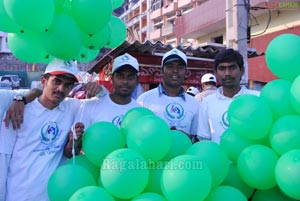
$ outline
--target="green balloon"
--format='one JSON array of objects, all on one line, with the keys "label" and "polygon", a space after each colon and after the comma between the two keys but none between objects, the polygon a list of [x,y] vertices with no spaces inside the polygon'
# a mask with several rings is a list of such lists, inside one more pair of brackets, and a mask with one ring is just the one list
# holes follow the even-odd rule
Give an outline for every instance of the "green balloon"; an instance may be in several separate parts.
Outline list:
[{"label": "green balloon", "polygon": [[161,176],[167,162],[168,161],[157,161],[157,162],[149,164],[148,165],[149,173],[149,177],[147,185],[144,190],[144,192],[152,192],[160,194],[162,194],[161,186],[160,184],[161,180]]},{"label": "green balloon", "polygon": [[120,5],[121,7],[124,2],[124,0],[111,0],[113,9],[117,9],[118,7],[119,9]]},{"label": "green balloon", "polygon": [[285,194],[294,199],[299,200],[300,200],[300,190],[299,192],[300,186],[300,151],[299,149],[295,149],[288,152],[287,152],[280,157],[276,165],[275,173],[276,181],[279,187]]},{"label": "green balloon", "polygon": [[100,167],[104,158],[111,152],[117,149],[126,147],[125,146],[125,141],[122,134],[121,133],[120,129],[113,124],[114,123],[106,122],[97,122],[88,127],[84,134],[82,144],[84,153],[88,160],[98,167]]},{"label": "green balloon", "polygon": [[99,49],[96,50],[87,48],[86,47],[82,47],[80,51],[79,55],[76,59],[79,63],[83,63],[92,62],[94,60],[95,60],[99,53]]},{"label": "green balloon", "polygon": [[291,198],[286,195],[276,186],[275,187],[270,189],[264,190],[257,190],[254,194],[251,199],[251,201],[264,201],[268,200],[275,201],[296,201],[296,200]]},{"label": "green balloon", "polygon": [[150,192],[146,192],[148,193],[144,193],[139,195],[133,199],[131,200],[134,201],[166,201],[166,199],[162,196],[156,193]]},{"label": "green balloon", "polygon": [[86,33],[89,34],[95,34],[99,32],[109,21],[111,19],[112,11],[112,5],[111,1],[105,0],[87,0],[89,1],[83,0],[72,0],[72,9],[73,15],[81,30]]},{"label": "green balloon", "polygon": [[111,32],[109,24],[106,24],[101,30],[94,34],[87,34],[83,32],[81,33],[82,37],[83,45],[87,48],[97,50],[95,49],[99,49],[105,46],[109,40],[110,38]]},{"label": "green balloon", "polygon": [[245,183],[251,187],[258,189],[265,190],[273,187],[276,185],[275,176],[274,172],[276,164],[278,160],[278,157],[274,151],[270,148],[263,145],[251,145],[243,150],[240,154],[237,163],[238,171],[242,179]]},{"label": "green balloon", "polygon": [[300,93],[299,95],[300,87],[300,75],[298,76],[297,76],[293,82],[290,90],[291,94],[290,98],[293,108],[298,112],[296,113],[300,114]]},{"label": "green balloon", "polygon": [[208,167],[198,156],[188,155],[183,155],[176,157],[168,162],[163,171],[161,181],[161,186],[164,197],[168,200],[172,201],[195,200],[204,200],[210,192],[211,188],[212,180],[212,176]]},{"label": "green balloon", "polygon": [[69,0],[54,0],[55,8],[55,13],[56,13],[59,14],[57,13],[66,14],[72,16],[72,8],[71,1]]},{"label": "green balloon", "polygon": [[229,161],[228,157],[226,153],[219,145],[214,142],[210,141],[201,141],[192,145],[186,152],[186,154],[195,155],[201,159],[207,165],[210,170],[212,178],[212,187],[215,187],[222,183],[228,173],[229,169]]},{"label": "green balloon", "polygon": [[[266,61],[269,68],[272,73],[282,79],[287,79],[285,80],[293,81],[300,73],[300,37],[296,35],[292,34],[283,34],[274,38],[269,44],[266,50]],[[286,51],[281,51],[284,49]]]},{"label": "green balloon", "polygon": [[247,199],[242,192],[241,192],[237,189],[231,186],[219,186],[214,189],[213,189],[205,200],[206,201],[243,201],[247,201]]},{"label": "green balloon", "polygon": [[266,102],[261,98],[254,95],[247,94],[242,96],[237,97],[230,105],[228,109],[228,120],[230,124],[230,128],[239,135],[244,138],[255,140],[256,139],[261,139],[265,137],[268,133],[272,125],[273,121],[272,112]]},{"label": "green balloon", "polygon": [[165,161],[168,161],[176,157],[177,156],[184,154],[192,145],[192,143],[188,136],[181,131],[177,130],[171,130],[172,139],[172,143],[169,151],[165,157],[164,158]]},{"label": "green balloon", "polygon": [[[265,85],[261,91],[260,97],[265,100],[271,109],[273,114],[274,119],[278,119],[282,116],[289,114],[295,114],[296,112],[293,107],[290,100],[290,91],[292,83],[287,80],[279,79],[277,80],[273,80]],[[277,106],[280,105],[280,107]]]},{"label": "green balloon", "polygon": [[72,17],[64,14],[56,14],[50,27],[46,31],[41,34],[42,38],[41,38],[43,46],[47,52],[55,57],[65,60],[71,60],[77,58],[83,45],[82,46],[82,42],[79,28],[75,22]]},{"label": "green balloon", "polygon": [[66,164],[73,164],[78,165],[84,168],[94,177],[95,181],[97,181],[99,177],[100,173],[100,168],[99,168],[93,164],[87,159],[85,155],[76,155],[74,159],[72,158],[68,159],[66,162]]},{"label": "green balloon", "polygon": [[244,138],[239,135],[235,132],[229,127],[228,129],[224,131],[221,137],[220,142],[220,147],[224,150],[225,150],[228,156],[229,160],[230,160],[235,163],[237,162],[238,157],[242,150],[249,146],[250,145],[255,144],[257,141]]},{"label": "green balloon", "polygon": [[6,11],[4,7],[4,0],[0,0],[0,30],[4,32],[15,33],[20,33],[21,29],[22,30],[21,26],[20,26],[17,24],[8,16]]},{"label": "green balloon", "polygon": [[224,180],[221,185],[230,186],[231,186],[237,189],[243,193],[246,198],[250,198],[250,197],[253,193],[254,192],[254,188],[247,185],[241,178],[238,172],[237,166],[234,164],[230,164],[230,166],[228,174]]},{"label": "green balloon", "polygon": [[166,122],[162,119],[158,117],[151,115],[146,115],[148,116],[143,116],[135,121],[135,124],[130,124],[127,135],[127,147],[133,149],[142,154],[145,159],[148,160],[158,161],[165,157],[171,147],[172,139],[171,133],[169,127]]},{"label": "green balloon", "polygon": [[156,116],[155,115],[151,110],[150,110],[144,107],[135,107],[126,112],[126,113],[123,118],[121,124],[121,130],[122,132],[126,137],[128,129],[129,128],[131,124],[135,124],[136,120],[137,120],[143,116],[150,115]]},{"label": "green balloon", "polygon": [[52,20],[53,20],[55,8],[53,0],[44,0],[40,1],[32,0],[3,0],[4,6],[7,13],[10,18],[19,25],[25,28],[26,29],[30,29],[36,31],[43,31],[48,28],[51,24]]},{"label": "green balloon", "polygon": [[28,63],[37,63],[44,62],[49,59],[49,55],[43,47],[40,40],[40,35],[37,33],[30,31],[26,31],[22,33],[9,33],[8,36],[8,46],[16,58]]},{"label": "green balloon", "polygon": [[122,44],[125,41],[127,33],[127,29],[126,26],[122,20],[115,16],[112,16],[109,22],[110,27],[111,31],[111,36],[106,46],[104,47],[111,48],[115,48]]},{"label": "green balloon", "polygon": [[71,197],[69,201],[93,201],[97,200],[106,201],[115,201],[115,199],[104,189],[99,187],[93,186],[87,186],[76,191]]},{"label": "green balloon", "polygon": [[56,169],[50,177],[49,181],[48,182],[48,194],[51,201],[69,201],[70,197],[78,190],[84,187],[89,186],[93,186],[97,185],[92,175],[84,168],[78,165],[63,165]]},{"label": "green balloon", "polygon": [[285,115],[276,121],[273,125],[269,136],[271,145],[274,151],[275,151],[280,155],[281,155],[291,150],[296,149],[300,149],[300,115]]},{"label": "green balloon", "polygon": [[132,198],[138,195],[143,191],[147,184],[149,176],[149,172],[146,160],[138,153],[131,149],[119,149],[112,152],[105,158],[103,163],[101,167],[101,180],[104,187],[109,192],[114,196],[119,198],[126,199]]}]

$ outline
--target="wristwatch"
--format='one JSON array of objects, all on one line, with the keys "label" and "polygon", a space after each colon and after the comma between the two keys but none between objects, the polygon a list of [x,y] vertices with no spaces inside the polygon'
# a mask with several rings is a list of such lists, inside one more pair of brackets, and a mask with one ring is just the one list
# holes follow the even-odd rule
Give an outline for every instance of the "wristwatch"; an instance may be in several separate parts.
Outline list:
[{"label": "wristwatch", "polygon": [[25,106],[27,104],[27,102],[24,96],[22,95],[17,95],[12,99],[15,101],[20,101],[24,103]]}]

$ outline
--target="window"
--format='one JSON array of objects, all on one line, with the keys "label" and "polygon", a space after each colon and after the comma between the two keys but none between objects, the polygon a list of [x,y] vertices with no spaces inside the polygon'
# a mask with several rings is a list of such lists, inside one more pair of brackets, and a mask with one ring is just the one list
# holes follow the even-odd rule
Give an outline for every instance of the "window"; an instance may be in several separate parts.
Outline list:
[{"label": "window", "polygon": [[162,0],[152,0],[151,3],[151,7],[152,11],[159,9],[162,7]]},{"label": "window", "polygon": [[212,42],[216,43],[223,44],[223,36],[219,36],[212,38]]}]

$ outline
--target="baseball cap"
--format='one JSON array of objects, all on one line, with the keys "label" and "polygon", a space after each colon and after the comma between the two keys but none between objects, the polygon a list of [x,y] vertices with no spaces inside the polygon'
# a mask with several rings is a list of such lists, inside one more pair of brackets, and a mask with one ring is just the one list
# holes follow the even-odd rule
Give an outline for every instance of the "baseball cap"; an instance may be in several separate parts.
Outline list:
[{"label": "baseball cap", "polygon": [[138,73],[139,69],[139,65],[137,59],[130,55],[131,54],[126,53],[122,55],[115,58],[112,66],[112,73],[113,73],[118,70],[124,66],[129,65],[134,68]]},{"label": "baseball cap", "polygon": [[185,54],[176,48],[173,48],[173,49],[165,53],[162,59],[162,65],[163,67],[165,63],[170,62],[176,60],[181,60],[187,67],[187,58]]},{"label": "baseball cap", "polygon": [[210,73],[206,73],[208,74],[204,74],[201,79],[201,83],[210,82],[215,82],[216,84],[216,77],[212,74]]},{"label": "baseball cap", "polygon": [[192,86],[188,88],[186,92],[191,94],[195,96],[195,95],[199,93],[199,90],[195,87]]},{"label": "baseball cap", "polygon": [[78,82],[77,76],[78,74],[78,68],[76,64],[72,61],[66,61],[56,58],[54,58],[47,66],[45,72],[45,74],[58,75],[70,75]]}]

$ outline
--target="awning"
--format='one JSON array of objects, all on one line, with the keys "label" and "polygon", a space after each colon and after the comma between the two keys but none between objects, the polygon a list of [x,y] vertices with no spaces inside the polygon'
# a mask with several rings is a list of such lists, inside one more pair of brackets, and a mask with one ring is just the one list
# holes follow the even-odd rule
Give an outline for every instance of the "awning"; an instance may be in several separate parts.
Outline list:
[{"label": "awning", "polygon": [[[173,48],[171,45],[166,45],[159,41],[153,43],[149,41],[142,42],[135,40],[137,41],[131,42],[126,41],[115,49],[104,51],[103,55],[100,60],[97,61],[95,65],[91,67],[88,71],[90,73],[94,72],[99,73],[104,67],[112,62],[114,58],[125,53],[128,53],[136,57],[139,62],[140,66],[153,66],[160,67],[161,59],[164,53],[165,53]],[[218,51],[227,47],[222,44],[208,42],[201,44],[196,49],[190,46],[186,46],[178,45],[176,48],[180,50],[186,54],[188,59],[188,69],[195,69],[200,70],[211,69],[212,71],[213,66],[214,58]],[[255,49],[248,49],[248,58],[250,58],[263,55],[263,53],[258,54]]]}]

